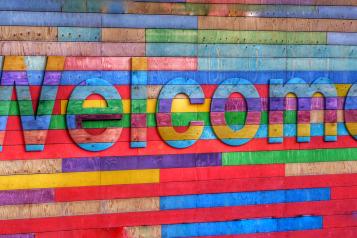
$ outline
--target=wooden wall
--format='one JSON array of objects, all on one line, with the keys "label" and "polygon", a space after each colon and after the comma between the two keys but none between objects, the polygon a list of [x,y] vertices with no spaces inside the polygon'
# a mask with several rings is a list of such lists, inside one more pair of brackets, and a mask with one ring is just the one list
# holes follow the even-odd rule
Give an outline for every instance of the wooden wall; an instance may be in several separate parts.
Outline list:
[{"label": "wooden wall", "polygon": [[[346,96],[357,79],[357,0],[145,0],[139,1],[105,0],[0,0],[0,238],[158,238],[162,237],[313,238],[357,238],[357,149],[355,124],[357,117],[354,95],[345,103]],[[295,91],[307,96],[309,84],[323,78],[319,87],[323,89],[333,85],[335,92],[328,100],[314,94],[307,109],[302,109],[303,102],[288,94],[282,108],[272,110],[272,92],[269,88],[272,78],[299,85],[302,81],[288,81],[297,78],[307,83]],[[74,97],[85,93],[80,87],[92,86],[110,100],[96,95],[84,100]],[[186,90],[186,94],[196,98],[196,105],[181,94],[170,100],[170,82],[173,90]],[[238,81],[242,90],[225,101],[219,96],[231,89]],[[104,114],[78,126],[77,114]],[[269,131],[272,124],[278,132]],[[197,121],[187,130],[190,121]],[[223,85],[230,85],[215,93]],[[274,112],[278,117],[269,117]]]}]

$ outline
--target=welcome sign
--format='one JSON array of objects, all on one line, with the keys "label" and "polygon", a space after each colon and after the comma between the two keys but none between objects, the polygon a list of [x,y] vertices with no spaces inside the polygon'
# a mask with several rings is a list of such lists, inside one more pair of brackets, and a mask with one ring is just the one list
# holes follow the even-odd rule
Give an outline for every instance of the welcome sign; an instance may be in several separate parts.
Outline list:
[{"label": "welcome sign", "polygon": [[357,3],[352,0],[261,1],[217,0],[116,1],[110,0],[74,0],[27,1],[16,0],[0,2],[0,238],[120,238],[219,237],[224,238],[297,237],[356,238],[357,184],[357,113],[357,47]]},{"label": "welcome sign", "polygon": [[[70,137],[79,147],[87,151],[103,151],[113,146],[120,138],[123,128],[127,129],[130,135],[129,143],[131,148],[149,148],[147,133],[156,134],[156,147],[159,137],[169,146],[177,149],[190,147],[200,140],[207,140],[214,143],[222,142],[231,146],[241,146],[253,139],[261,140],[265,137],[266,143],[282,143],[285,136],[290,137],[297,136],[297,142],[310,142],[311,137],[322,137],[325,142],[338,142],[338,136],[356,135],[355,95],[357,87],[348,82],[341,84],[337,79],[325,77],[317,72],[314,79],[310,76],[306,79],[296,77],[286,80],[286,77],[278,78],[282,73],[260,71],[264,65],[257,65],[259,71],[249,71],[202,73],[193,70],[197,67],[197,58],[131,58],[109,57],[105,58],[65,57],[37,57],[5,56],[2,74],[2,140],[4,140],[9,115],[20,115],[26,151],[44,151],[47,135],[50,129],[62,130],[67,129]],[[297,118],[296,125],[289,123],[284,125],[284,119],[289,113]],[[45,71],[27,72],[28,67],[40,67],[46,62]],[[36,110],[32,96],[35,89],[40,92]],[[69,142],[63,135],[58,134],[58,144]],[[173,64],[176,69],[189,71],[168,72],[169,64]],[[54,124],[65,117],[65,129]],[[98,129],[103,128],[102,132],[92,134],[87,131],[94,127]],[[101,99],[87,100],[91,95],[99,95]],[[17,98],[11,97],[15,88]],[[239,93],[242,97],[230,97]],[[292,93],[296,98],[286,96]],[[160,72],[160,67],[164,68],[165,72]],[[313,97],[319,93],[321,97]],[[232,66],[238,69],[240,65]],[[182,94],[186,97],[176,97]],[[328,145],[320,143],[323,147]]]}]

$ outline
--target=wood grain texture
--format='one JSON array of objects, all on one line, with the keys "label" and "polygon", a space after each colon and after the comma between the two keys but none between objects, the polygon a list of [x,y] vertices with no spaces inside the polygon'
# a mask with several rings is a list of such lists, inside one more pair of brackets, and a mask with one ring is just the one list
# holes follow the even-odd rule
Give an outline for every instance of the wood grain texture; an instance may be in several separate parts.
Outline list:
[{"label": "wood grain texture", "polygon": [[28,204],[20,205],[6,205],[0,207],[0,220],[25,219],[36,218],[53,217],[76,216],[82,215],[101,214],[122,213],[133,212],[154,211],[159,210],[159,198],[135,198],[131,199],[103,200],[84,201],[57,203]]},{"label": "wood grain texture", "polygon": [[55,27],[34,27],[12,26],[0,26],[0,40],[13,41],[57,41],[57,28]]},{"label": "wood grain texture", "polygon": [[134,55],[139,56],[145,56],[145,45],[138,43],[100,43],[82,42],[78,43],[70,42],[48,42],[22,41],[2,41],[0,44],[0,55],[27,55],[31,56],[42,55],[70,56],[130,56]]},{"label": "wood grain texture", "polygon": [[355,161],[344,161],[340,162],[329,162],[307,163],[297,163],[287,164],[286,167],[286,176],[297,176],[312,175],[335,174],[344,174],[357,173],[357,162]]},{"label": "wood grain texture", "polygon": [[138,227],[126,227],[124,228],[124,232],[128,237],[129,238],[160,238],[161,236],[161,226],[140,226]]},{"label": "wood grain texture", "polygon": [[139,29],[119,28],[102,28],[102,41],[105,42],[137,42],[137,43],[141,42],[145,42],[145,30],[143,29]]},{"label": "wood grain texture", "polygon": [[43,174],[58,173],[62,171],[62,160],[60,159],[51,159],[49,160],[21,160],[5,161],[1,161],[0,164],[0,175],[6,175],[27,174]]},{"label": "wood grain texture", "polygon": [[248,17],[223,17],[201,16],[198,21],[198,29],[212,29],[235,30],[258,30],[262,31],[266,30],[279,31],[310,31],[333,32],[353,32],[357,31],[357,21],[353,20],[321,19],[300,19],[294,18],[290,19],[282,18],[270,18]]}]

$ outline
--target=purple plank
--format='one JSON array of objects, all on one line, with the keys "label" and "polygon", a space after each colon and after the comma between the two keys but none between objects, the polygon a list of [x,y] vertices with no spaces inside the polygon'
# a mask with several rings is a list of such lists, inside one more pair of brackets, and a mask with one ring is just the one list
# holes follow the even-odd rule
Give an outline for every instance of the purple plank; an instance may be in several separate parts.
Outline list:
[{"label": "purple plank", "polygon": [[28,85],[27,75],[26,71],[4,71],[1,78],[1,85],[11,86],[12,85],[16,82],[17,85]]},{"label": "purple plank", "polygon": [[[330,97],[326,98],[322,97],[307,98],[300,97],[298,100],[299,109],[302,110],[313,110],[336,109],[343,109],[344,101],[344,97],[340,97],[334,98]],[[297,102],[296,103],[296,98],[283,98],[279,97],[279,98],[274,97],[269,99],[270,101],[270,110],[280,111],[285,109],[288,110],[296,110]]]},{"label": "purple plank", "polygon": [[15,234],[11,235],[0,235],[0,238],[35,238],[35,235],[33,234]]},{"label": "purple plank", "polygon": [[117,170],[148,169],[161,168],[179,168],[215,166],[221,166],[221,153],[212,153],[210,154],[194,154],[172,155],[160,155],[144,156],[122,157],[110,157],[78,158],[63,159],[62,168],[64,173],[65,172],[96,171],[100,170],[104,171]]},{"label": "purple plank", "polygon": [[4,191],[0,191],[0,205],[8,205],[23,204],[44,203],[50,202],[54,202],[54,191],[51,189],[36,189],[32,190],[18,190]]}]

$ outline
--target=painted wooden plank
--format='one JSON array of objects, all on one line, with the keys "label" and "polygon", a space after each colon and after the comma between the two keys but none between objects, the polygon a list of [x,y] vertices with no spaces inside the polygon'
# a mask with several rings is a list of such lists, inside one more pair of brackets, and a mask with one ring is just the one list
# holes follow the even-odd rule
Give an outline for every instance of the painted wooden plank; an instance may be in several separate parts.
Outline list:
[{"label": "painted wooden plank", "polygon": [[231,235],[255,233],[287,231],[296,230],[303,230],[322,229],[322,217],[316,216],[304,216],[306,217],[286,218],[272,218],[245,220],[225,222],[197,223],[170,225],[162,225],[162,237],[166,238],[178,236],[183,237],[218,235]]},{"label": "painted wooden plank", "polygon": [[196,44],[174,43],[176,44],[170,43],[147,43],[146,46],[146,56],[198,56],[198,45]]},{"label": "painted wooden plank", "polygon": [[302,19],[270,18],[248,17],[222,17],[200,16],[198,22],[198,29],[211,29],[234,30],[259,30],[264,31],[264,30],[287,31],[316,31],[341,32],[355,32],[357,28],[357,22],[349,20],[317,19]]},{"label": "painted wooden plank", "polygon": [[52,159],[48,160],[21,160],[5,161],[1,161],[0,164],[0,175],[6,175],[27,174],[39,174],[43,173],[47,174],[54,173],[58,173],[62,171],[62,161],[59,159]]},{"label": "painted wooden plank", "polygon": [[105,200],[96,200],[86,201],[68,202],[44,203],[34,204],[12,205],[0,206],[0,220],[24,219],[28,219],[50,217],[78,216],[82,215],[101,214],[122,213],[133,212],[156,211],[160,209],[160,202],[159,198],[151,197],[153,198],[137,198],[127,199]]},{"label": "painted wooden plank", "polygon": [[122,230],[124,229],[120,227],[118,228],[108,228],[100,229],[102,228],[94,229],[78,230],[78,229],[63,231],[36,233],[36,238],[56,238],[60,237],[73,238],[83,237],[110,238],[115,238],[123,236],[126,233]]},{"label": "painted wooden plank", "polygon": [[101,14],[91,13],[71,13],[49,12],[33,12],[11,11],[0,11],[0,20],[1,24],[6,26],[10,25],[35,26],[67,26],[90,27],[101,27]]},{"label": "painted wooden plank", "polygon": [[38,41],[57,41],[57,28],[53,27],[32,27],[12,26],[0,26],[0,40],[10,40],[17,41],[26,40],[31,41],[29,40]]},{"label": "painted wooden plank", "polygon": [[264,31],[234,31],[212,30],[198,30],[198,43],[245,43],[268,44],[326,44],[326,33],[320,32],[286,32]]},{"label": "painted wooden plank", "polygon": [[61,11],[61,1],[57,0],[52,0],[41,2],[34,0],[18,0],[12,1],[10,2],[5,0],[1,0],[0,3],[0,10],[4,10],[9,11],[13,10],[20,11]]},{"label": "painted wooden plank", "polygon": [[134,55],[139,56],[145,56],[145,44],[137,43],[100,43],[82,42],[78,43],[70,42],[52,42],[12,41],[2,41],[0,44],[0,54],[3,55],[49,55],[72,56],[130,56]]},{"label": "painted wooden plank", "polygon": [[128,9],[128,13],[155,14],[193,15],[201,15],[205,16],[209,15],[220,16],[249,16],[270,17],[293,18],[316,18],[349,19],[356,19],[357,15],[355,7],[351,6],[318,6],[320,7],[303,5],[266,5],[228,4],[191,4],[193,3],[177,4],[147,3],[139,3],[129,3],[127,7]]},{"label": "painted wooden plank", "polygon": [[241,4],[276,4],[297,5],[357,5],[357,3],[353,0],[342,0],[338,2],[335,2],[331,0],[252,0],[248,2],[245,0],[186,0],[186,2],[195,3],[205,3],[214,4],[218,3]]},{"label": "painted wooden plank", "polygon": [[120,28],[102,28],[102,39],[100,39],[104,42],[134,42],[138,43],[145,42],[145,31],[144,29],[140,29]]},{"label": "painted wooden plank", "polygon": [[70,173],[44,174],[23,175],[1,176],[0,181],[0,190],[17,189],[47,188],[60,187],[83,186],[87,186],[111,184],[122,184],[141,183],[158,182],[158,170],[146,170],[142,171],[136,170],[131,170],[129,171],[98,172]]},{"label": "painted wooden plank", "polygon": [[205,194],[193,195],[174,196],[160,197],[160,210],[190,209],[195,208],[221,207],[224,206],[241,206],[265,204],[286,203],[316,201],[330,200],[330,190],[327,188],[322,188],[320,189],[307,189],[285,190],[263,191],[232,193]]},{"label": "painted wooden plank", "polygon": [[345,161],[341,162],[330,162],[308,163],[295,163],[287,164],[286,167],[286,176],[299,176],[308,175],[331,174],[339,174],[356,173],[356,162],[354,161]]},{"label": "painted wooden plank", "polygon": [[34,189],[32,190],[15,190],[1,191],[0,194],[0,201],[1,207],[7,205],[28,204],[45,203],[54,202],[55,198],[55,194],[53,189]]},{"label": "painted wooden plank", "polygon": [[357,33],[339,33],[333,32],[335,33],[328,33],[327,36],[327,42],[328,44],[345,45],[357,45]]},{"label": "painted wooden plank", "polygon": [[68,27],[59,27],[58,30],[58,41],[76,41],[93,42],[100,41],[101,39],[101,29],[99,28],[88,28]]},{"label": "painted wooden plank", "polygon": [[272,151],[269,153],[259,152],[239,153],[222,153],[222,161],[223,165],[253,164],[259,164],[282,163],[298,163],[321,162],[346,161],[352,160],[351,154],[352,154],[356,151],[353,149],[325,149],[327,150],[319,149],[315,150],[300,150]]},{"label": "painted wooden plank", "polygon": [[198,32],[195,30],[188,30],[168,29],[147,29],[146,32],[146,42],[156,42],[160,43],[169,42],[192,43],[197,43],[197,36]]},{"label": "painted wooden plank", "polygon": [[185,29],[197,29],[197,17],[193,16],[185,16],[163,15],[150,15],[128,14],[109,14],[105,15],[102,15],[102,27],[113,27],[136,28],[164,28]]},{"label": "painted wooden plank", "polygon": [[161,226],[138,226],[136,227],[125,227],[124,229],[124,233],[129,237],[152,238],[154,237],[156,238],[160,238],[161,236]]},{"label": "painted wooden plank", "polygon": [[247,58],[198,58],[198,70],[225,71],[233,71],[237,70],[244,71],[244,70],[249,71],[279,70],[284,71],[284,70],[293,71],[310,71],[347,70],[352,70],[357,67],[357,63],[354,59],[336,58]]},{"label": "painted wooden plank", "polygon": [[[338,237],[353,238],[356,232],[357,232],[357,228],[353,227],[348,227],[346,228],[334,228],[328,229],[326,228],[318,230],[313,230],[295,231],[281,232],[267,233],[253,234],[239,235],[239,238],[267,238],[265,237],[274,238],[283,238],[287,237],[302,238],[333,238]],[[209,236],[204,236],[200,238],[213,238],[215,237]],[[229,238],[232,236],[219,236],[222,238]]]}]

